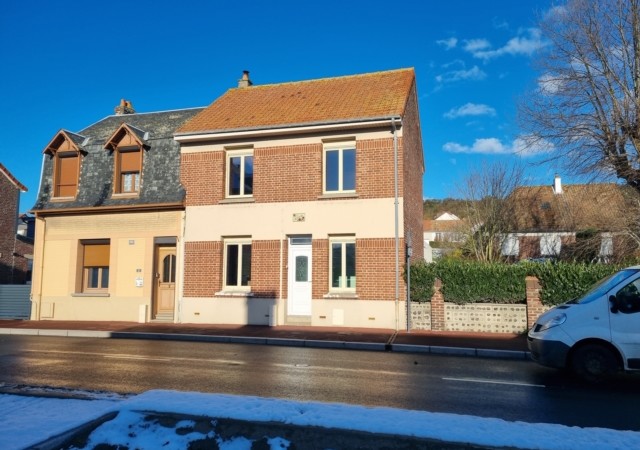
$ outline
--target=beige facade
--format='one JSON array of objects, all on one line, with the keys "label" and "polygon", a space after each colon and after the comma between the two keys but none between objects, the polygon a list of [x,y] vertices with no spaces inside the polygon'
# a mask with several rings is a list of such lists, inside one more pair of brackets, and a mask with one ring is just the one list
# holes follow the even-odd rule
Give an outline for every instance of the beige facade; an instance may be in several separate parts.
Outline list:
[{"label": "beige facade", "polygon": [[[32,294],[32,319],[119,321],[149,321],[156,305],[158,263],[156,259],[156,252],[159,246],[173,246],[179,251],[178,241],[183,221],[183,211],[168,211],[164,212],[112,213],[95,215],[49,216],[36,220],[36,238],[35,261]],[[108,292],[94,294],[83,292],[82,247],[84,242],[96,241],[109,242],[109,287]],[[178,252],[177,261],[182,256]],[[180,289],[179,280],[176,291]]]}]

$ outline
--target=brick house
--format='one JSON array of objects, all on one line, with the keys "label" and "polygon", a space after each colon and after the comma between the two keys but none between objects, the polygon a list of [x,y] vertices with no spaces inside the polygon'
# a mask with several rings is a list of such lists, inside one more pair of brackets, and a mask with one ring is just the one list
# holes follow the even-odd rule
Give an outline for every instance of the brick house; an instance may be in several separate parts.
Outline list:
[{"label": "brick house", "polygon": [[30,281],[30,277],[33,248],[33,240],[25,236],[19,236],[17,232],[19,217],[19,207],[20,193],[28,191],[26,187],[16,179],[4,165],[0,162],[0,284],[23,284]]},{"label": "brick house", "polygon": [[404,325],[404,302],[406,290],[402,274],[407,254],[405,244],[412,244],[411,260],[422,260],[422,179],[424,165],[414,69],[400,70],[261,86],[253,85],[246,71],[239,83],[178,129],[174,137],[181,145],[181,179],[187,193],[184,235],[184,285],[179,321],[188,323],[291,324],[397,328]]},{"label": "brick house", "polygon": [[179,181],[180,149],[173,136],[175,130],[202,109],[192,109],[136,114],[129,102],[122,100],[115,113],[76,133],[66,130],[59,131],[44,149],[41,183],[35,206],[31,209],[35,215],[35,262],[32,287],[32,319],[145,321],[150,320],[175,321],[176,294],[180,291],[181,245],[185,192]]}]

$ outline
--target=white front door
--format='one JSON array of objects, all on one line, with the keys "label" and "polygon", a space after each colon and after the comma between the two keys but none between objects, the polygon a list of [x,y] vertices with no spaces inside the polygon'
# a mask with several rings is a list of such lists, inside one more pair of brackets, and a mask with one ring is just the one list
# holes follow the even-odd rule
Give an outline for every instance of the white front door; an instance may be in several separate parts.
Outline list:
[{"label": "white front door", "polygon": [[312,253],[311,238],[303,237],[292,237],[289,241],[288,274],[288,315],[303,316],[311,316],[312,282]]}]

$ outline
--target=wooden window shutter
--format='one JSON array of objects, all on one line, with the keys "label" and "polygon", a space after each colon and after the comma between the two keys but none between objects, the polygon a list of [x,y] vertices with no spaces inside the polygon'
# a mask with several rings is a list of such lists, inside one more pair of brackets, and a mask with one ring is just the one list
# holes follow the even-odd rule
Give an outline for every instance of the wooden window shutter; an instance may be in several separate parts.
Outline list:
[{"label": "wooden window shutter", "polygon": [[110,244],[86,244],[84,247],[84,267],[109,267],[109,262]]},{"label": "wooden window shutter", "polygon": [[77,154],[73,153],[74,154],[58,155],[57,161],[58,167],[56,185],[56,195],[62,197],[72,197],[76,195],[77,188],[78,166],[79,159]]},{"label": "wooden window shutter", "polygon": [[140,172],[140,159],[141,154],[139,149],[131,151],[119,151],[120,159],[120,172]]}]

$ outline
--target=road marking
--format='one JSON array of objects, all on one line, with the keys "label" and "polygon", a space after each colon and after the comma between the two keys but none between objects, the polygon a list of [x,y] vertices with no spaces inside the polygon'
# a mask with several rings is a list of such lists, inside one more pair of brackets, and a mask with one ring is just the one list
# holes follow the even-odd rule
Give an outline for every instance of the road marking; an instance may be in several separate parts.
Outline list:
[{"label": "road marking", "polygon": [[44,354],[78,355],[87,356],[93,356],[111,359],[151,360],[168,362],[173,361],[182,361],[187,362],[192,361],[224,364],[229,365],[245,365],[244,361],[217,359],[194,358],[176,357],[149,357],[140,355],[126,354],[109,354],[94,352],[59,351],[53,350],[41,351],[43,350],[22,350],[26,352]]},{"label": "road marking", "polygon": [[543,388],[547,387],[544,385],[534,384],[522,382],[515,382],[496,380],[483,379],[467,378],[463,378],[443,377],[442,379],[446,381],[456,381],[476,383],[487,384],[509,385],[516,386],[532,387]]}]

